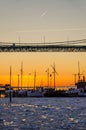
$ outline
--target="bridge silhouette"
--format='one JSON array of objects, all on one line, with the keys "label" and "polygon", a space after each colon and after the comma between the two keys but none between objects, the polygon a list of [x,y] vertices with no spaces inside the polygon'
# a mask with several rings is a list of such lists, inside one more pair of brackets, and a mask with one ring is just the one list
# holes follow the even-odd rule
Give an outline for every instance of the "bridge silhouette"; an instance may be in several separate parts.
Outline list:
[{"label": "bridge silhouette", "polygon": [[86,39],[82,39],[80,40],[65,41],[61,42],[52,42],[36,43],[21,43],[5,42],[0,42],[0,52],[86,52]]}]

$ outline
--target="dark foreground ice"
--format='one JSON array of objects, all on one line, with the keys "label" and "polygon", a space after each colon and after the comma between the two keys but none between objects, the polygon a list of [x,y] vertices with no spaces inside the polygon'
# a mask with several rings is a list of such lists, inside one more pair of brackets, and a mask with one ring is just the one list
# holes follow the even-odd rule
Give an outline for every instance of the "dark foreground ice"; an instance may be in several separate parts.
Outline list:
[{"label": "dark foreground ice", "polygon": [[9,102],[9,98],[0,98],[0,130],[86,130],[86,98],[14,98],[13,97],[11,105]]}]

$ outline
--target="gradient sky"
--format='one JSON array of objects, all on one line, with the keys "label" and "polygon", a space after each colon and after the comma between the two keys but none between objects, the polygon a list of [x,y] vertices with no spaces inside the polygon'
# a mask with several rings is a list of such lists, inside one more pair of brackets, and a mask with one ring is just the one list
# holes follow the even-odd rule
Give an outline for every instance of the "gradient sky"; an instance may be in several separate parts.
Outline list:
[{"label": "gradient sky", "polygon": [[[45,38],[45,42],[57,41],[72,40],[81,39],[86,38],[86,0],[0,0],[0,41],[13,42],[19,42],[19,38],[21,43],[22,42],[44,42],[44,36]],[[37,85],[41,84],[46,85],[47,83],[46,69],[50,67],[50,72],[52,72],[51,63],[52,65],[55,61],[56,67],[56,69],[59,75],[56,78],[57,82],[56,84],[57,86],[66,85],[70,85],[74,84],[74,78],[72,74],[77,73],[78,71],[77,65],[79,59],[81,67],[81,72],[86,70],[86,60],[85,62],[86,53],[67,53],[69,52],[61,53],[51,53],[49,52],[45,53],[41,52],[39,53],[0,53],[0,83],[9,83],[9,68],[11,64],[12,66],[12,74],[13,72],[12,83],[13,85],[17,85],[17,74],[21,72],[20,71],[21,61],[23,61],[24,71],[24,77],[23,81],[25,86],[27,85],[27,76],[30,72],[32,74],[28,76],[30,77],[29,81],[29,85],[33,85],[33,77],[34,71],[37,71]],[[53,80],[52,83],[50,84],[53,84]]]},{"label": "gradient sky", "polygon": [[18,42],[20,36],[20,41],[23,42],[42,42],[45,35],[45,41],[63,41],[68,39],[71,40],[77,39],[81,39],[86,37],[86,0],[0,0],[0,41],[7,41]]},{"label": "gradient sky", "polygon": [[[57,53],[51,52],[27,52],[25,53],[0,53],[0,59],[2,59],[0,63],[0,83],[9,83],[10,76],[9,78],[10,65],[12,65],[12,85],[17,85],[17,75],[20,74],[21,65],[21,61],[23,61],[23,85],[26,86],[27,86],[28,80],[29,78],[29,85],[32,86],[33,86],[34,74],[35,70],[37,73],[37,80],[36,85],[47,85],[47,73],[45,72],[47,69],[48,68],[50,69],[50,73],[54,72],[53,71],[51,65],[53,65],[54,62],[56,66],[56,70],[58,74],[57,76],[56,74],[56,85],[59,86],[70,86],[74,85],[74,78],[73,74],[79,73],[78,72],[78,60],[80,63],[80,67],[81,73],[86,74],[86,53],[84,52],[75,52],[77,53],[71,52],[55,52]],[[52,81],[49,82],[52,82],[50,85],[54,86],[53,85],[53,74],[52,75]],[[30,74],[32,75],[29,75]]]}]

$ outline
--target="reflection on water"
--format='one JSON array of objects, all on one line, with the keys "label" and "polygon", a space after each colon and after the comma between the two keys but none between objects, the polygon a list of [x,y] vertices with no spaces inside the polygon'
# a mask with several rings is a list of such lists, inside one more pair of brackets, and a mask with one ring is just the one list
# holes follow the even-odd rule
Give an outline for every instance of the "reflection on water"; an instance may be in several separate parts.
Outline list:
[{"label": "reflection on water", "polygon": [[13,98],[11,105],[8,98],[1,98],[0,101],[0,130],[85,130],[86,126],[86,98]]},{"label": "reflection on water", "polygon": [[5,94],[0,94],[0,98],[5,98]]}]

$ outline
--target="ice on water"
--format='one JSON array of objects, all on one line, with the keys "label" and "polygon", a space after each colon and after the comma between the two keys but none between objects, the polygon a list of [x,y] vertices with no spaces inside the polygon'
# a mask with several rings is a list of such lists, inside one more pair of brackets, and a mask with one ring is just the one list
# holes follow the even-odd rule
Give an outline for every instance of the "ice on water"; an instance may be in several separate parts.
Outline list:
[{"label": "ice on water", "polygon": [[11,105],[9,102],[9,98],[2,98],[4,99],[0,99],[0,130],[86,130],[86,98],[14,98],[13,97]]}]

